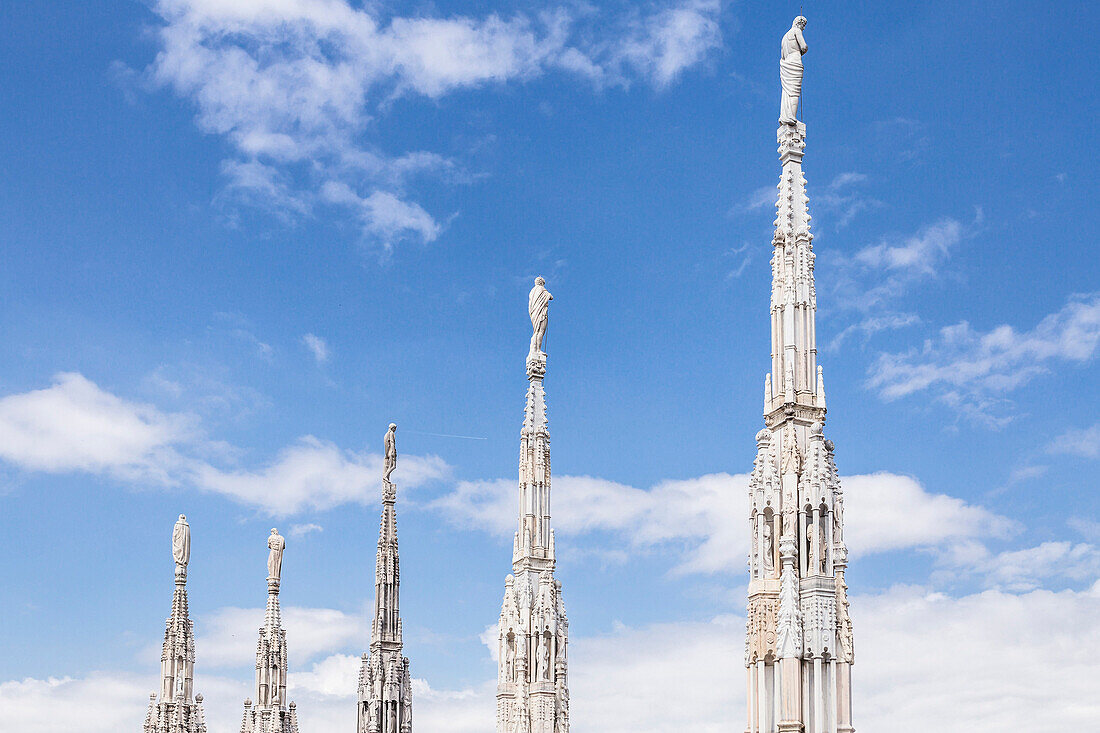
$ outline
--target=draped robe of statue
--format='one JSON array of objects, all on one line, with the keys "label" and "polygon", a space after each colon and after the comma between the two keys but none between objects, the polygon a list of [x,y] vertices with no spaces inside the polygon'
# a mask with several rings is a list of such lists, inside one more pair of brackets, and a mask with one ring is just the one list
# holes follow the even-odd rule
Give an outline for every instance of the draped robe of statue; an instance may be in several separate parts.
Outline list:
[{"label": "draped robe of statue", "polygon": [[268,545],[269,549],[268,570],[269,577],[278,580],[281,576],[281,566],[283,554],[285,547],[285,539],[277,533],[276,529],[273,528],[270,535]]},{"label": "draped robe of statue", "polygon": [[799,17],[782,39],[781,46],[780,74],[782,90],[781,112],[779,122],[786,124],[795,124],[801,92],[803,73],[802,55],[808,50],[801,29],[805,24],[805,18]]},{"label": "draped robe of statue", "polygon": [[533,329],[533,333],[530,346],[529,359],[540,356],[542,352],[542,345],[547,326],[549,302],[554,298],[545,287],[544,278],[538,277],[529,295],[529,313]]},{"label": "draped robe of statue", "polygon": [[185,516],[181,514],[174,527],[172,543],[173,547],[173,556],[176,563],[180,568],[186,568],[189,562],[190,548],[190,529]]},{"label": "draped robe of statue", "polygon": [[386,483],[390,483],[390,476],[396,467],[397,461],[397,455],[395,434],[397,425],[391,423],[387,432],[384,437],[384,446],[385,450],[383,480]]}]

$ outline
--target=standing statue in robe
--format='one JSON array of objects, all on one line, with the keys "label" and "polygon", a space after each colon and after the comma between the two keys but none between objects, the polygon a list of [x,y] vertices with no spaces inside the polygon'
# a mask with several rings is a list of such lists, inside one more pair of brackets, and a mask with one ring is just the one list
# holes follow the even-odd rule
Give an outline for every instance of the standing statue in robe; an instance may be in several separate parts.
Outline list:
[{"label": "standing statue in robe", "polygon": [[173,551],[173,555],[177,568],[177,573],[184,573],[189,562],[190,550],[190,529],[184,514],[180,514],[178,519],[174,526],[172,542]]},{"label": "standing statue in robe", "polygon": [[285,547],[285,539],[278,532],[276,528],[272,528],[268,542],[269,553],[268,564],[268,577],[277,580],[281,578],[281,566],[283,554]]},{"label": "standing statue in robe", "polygon": [[395,434],[397,427],[395,423],[390,423],[384,438],[385,454],[383,479],[385,483],[390,483],[390,476],[396,467],[397,461],[397,455]]},{"label": "standing statue in robe", "polygon": [[781,470],[783,475],[792,474],[799,475],[802,471],[801,455],[797,445],[797,437],[791,422],[788,422],[784,431],[783,439],[784,447],[783,445],[784,456]]},{"label": "standing statue in robe", "polygon": [[793,22],[791,28],[784,36],[781,42],[780,74],[782,89],[781,111],[779,123],[792,125],[796,124],[796,118],[800,99],[803,76],[802,56],[808,49],[802,32],[806,25],[806,17],[798,16]]},{"label": "standing statue in robe", "polygon": [[548,314],[549,302],[554,298],[545,287],[545,280],[540,276],[535,278],[535,284],[529,295],[529,313],[533,329],[528,360],[546,356],[542,350],[543,341],[548,323]]},{"label": "standing statue in robe", "polygon": [[774,571],[774,549],[773,534],[771,522],[765,521],[763,525],[763,547],[762,549],[764,574],[765,572],[769,578]]},{"label": "standing statue in robe", "polygon": [[549,668],[550,664],[549,653],[549,649],[544,636],[540,634],[537,655],[537,679],[540,681],[549,681]]}]

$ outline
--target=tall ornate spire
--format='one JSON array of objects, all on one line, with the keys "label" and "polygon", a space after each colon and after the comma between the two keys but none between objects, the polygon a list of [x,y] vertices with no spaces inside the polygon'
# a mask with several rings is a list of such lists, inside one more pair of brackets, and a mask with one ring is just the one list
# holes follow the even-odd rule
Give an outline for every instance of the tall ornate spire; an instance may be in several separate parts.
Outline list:
[{"label": "tall ornate spire", "polygon": [[287,706],[287,680],[288,668],[286,632],[282,625],[279,598],[282,559],[286,540],[272,527],[268,542],[269,553],[267,582],[268,596],[264,624],[259,630],[256,658],[255,702],[245,699],[241,733],[298,733],[296,705],[292,702]]},{"label": "tall ornate spire", "polygon": [[395,511],[396,487],[389,479],[396,466],[397,456],[395,435],[397,426],[391,423],[385,437],[385,456],[382,489],[383,505],[376,560],[375,611],[369,654],[363,654],[358,685],[358,733],[412,733],[412,695],[409,658],[403,656],[402,625],[399,608],[400,573]]},{"label": "tall ornate spire", "polygon": [[175,584],[171,612],[167,620],[161,659],[162,668],[160,693],[151,693],[143,733],[206,733],[201,694],[193,697],[193,678],[195,658],[195,646],[193,628],[188,612],[188,601],[186,589],[187,571],[190,554],[190,528],[182,513],[174,526],[172,543],[175,566]]},{"label": "tall ornate spire", "polygon": [[765,379],[764,412],[765,427],[757,436],[758,453],[750,484],[750,571],[746,649],[748,720],[747,733],[852,733],[850,669],[853,660],[852,628],[844,578],[847,556],[843,540],[843,499],[831,442],[823,438],[826,413],[823,373],[817,362],[814,260],[806,184],[802,169],[807,127],[795,117],[800,106],[806,19],[799,16],[782,40],[780,70],[783,92],[777,140],[781,167],[773,245],[771,305],[771,369]]},{"label": "tall ornate spire", "polygon": [[550,444],[544,386],[547,358],[542,349],[552,297],[540,276],[529,294],[529,310],[533,331],[526,367],[529,384],[520,438],[518,527],[515,534],[512,563],[513,574],[508,574],[499,622],[499,663],[497,705],[497,733],[568,733],[569,724],[569,702],[567,678],[568,623],[559,581],[555,579],[555,539],[551,527],[550,498],[551,479]]}]

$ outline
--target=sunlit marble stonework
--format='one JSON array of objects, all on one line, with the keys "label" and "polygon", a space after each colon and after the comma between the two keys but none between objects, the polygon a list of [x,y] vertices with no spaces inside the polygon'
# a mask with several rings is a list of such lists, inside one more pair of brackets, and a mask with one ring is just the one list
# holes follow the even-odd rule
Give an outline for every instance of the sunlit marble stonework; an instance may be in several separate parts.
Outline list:
[{"label": "sunlit marble stonework", "polygon": [[204,718],[201,695],[193,695],[193,684],[195,657],[195,642],[192,622],[189,617],[186,584],[191,542],[190,529],[185,516],[181,514],[173,529],[172,547],[175,564],[175,586],[170,614],[167,620],[162,648],[160,693],[151,693],[147,714],[143,729],[145,733],[206,733],[207,729]]},{"label": "sunlit marble stonework", "polygon": [[851,668],[854,660],[853,635],[844,576],[848,558],[843,536],[843,497],[834,459],[834,444],[824,437],[826,406],[822,370],[816,359],[814,256],[802,162],[807,126],[789,117],[797,109],[802,77],[801,55],[807,50],[801,32],[806,20],[799,17],[783,40],[781,68],[784,92],[777,141],[782,168],[773,241],[771,305],[771,370],[764,383],[764,428],[756,436],[758,451],[750,481],[750,569],[746,644],[748,733],[852,733]]},{"label": "sunlit marble stonework", "polygon": [[273,528],[268,539],[268,572],[267,581],[268,595],[263,626],[259,630],[256,655],[255,701],[246,699],[240,733],[298,733],[297,712],[294,702],[287,704],[288,662],[286,632],[282,625],[279,599],[282,561],[285,544],[284,538]]},{"label": "sunlit marble stonework", "polygon": [[542,350],[551,296],[540,276],[529,296],[529,310],[533,331],[527,362],[528,389],[521,437],[518,528],[514,540],[512,574],[508,574],[499,622],[498,652],[497,733],[567,733],[569,726],[569,703],[567,679],[568,622],[562,598],[561,583],[555,579],[555,539],[550,524],[551,467],[547,412],[543,382],[546,370],[546,355]]},{"label": "sunlit marble stonework", "polygon": [[385,455],[382,488],[382,511],[376,558],[375,610],[371,634],[370,652],[362,656],[358,685],[357,733],[412,733],[412,692],[409,659],[403,655],[402,623],[400,615],[400,575],[395,506],[398,488],[388,480],[396,466],[397,456],[395,435],[397,426],[391,423],[384,439]]}]

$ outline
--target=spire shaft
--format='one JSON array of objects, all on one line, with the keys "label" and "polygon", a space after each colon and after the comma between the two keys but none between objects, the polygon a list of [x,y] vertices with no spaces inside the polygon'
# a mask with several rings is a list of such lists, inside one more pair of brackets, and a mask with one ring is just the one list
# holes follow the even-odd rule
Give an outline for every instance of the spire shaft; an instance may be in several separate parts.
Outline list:
[{"label": "spire shaft", "polygon": [[781,167],[773,242],[771,304],[771,368],[765,379],[764,428],[757,435],[757,455],[750,481],[750,544],[746,656],[748,683],[748,733],[852,732],[850,667],[853,662],[852,635],[844,577],[847,555],[843,540],[843,497],[833,455],[833,444],[823,436],[826,411],[823,372],[817,363],[814,258],[806,182],[802,169],[807,127],[794,117],[801,97],[805,18],[798,16],[783,39],[780,68],[783,96],[777,140]]},{"label": "spire shaft", "polygon": [[555,539],[551,524],[550,496],[551,480],[550,443],[544,386],[547,358],[541,349],[547,324],[549,303],[552,297],[538,277],[528,299],[533,332],[526,367],[528,385],[520,443],[518,494],[518,525],[514,541],[512,573],[508,575],[499,623],[499,665],[497,701],[497,733],[568,733],[569,715],[567,672],[568,623],[559,580],[555,580]]},{"label": "spire shaft", "polygon": [[195,657],[195,645],[193,627],[189,614],[186,584],[190,550],[190,529],[185,516],[181,514],[173,530],[173,556],[175,561],[174,588],[170,614],[166,621],[161,660],[161,686],[158,702],[156,693],[151,694],[144,727],[145,733],[206,733],[201,695],[194,695],[193,684]]},{"label": "spire shaft", "polygon": [[382,485],[382,507],[376,556],[375,601],[369,654],[362,655],[358,689],[357,733],[412,733],[412,698],[409,658],[403,656],[402,623],[400,616],[400,565],[396,526],[396,486],[389,479],[397,460],[395,433],[396,425],[391,423],[385,438],[386,454]]}]

